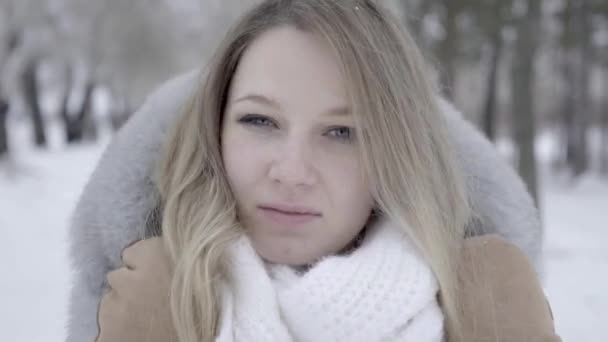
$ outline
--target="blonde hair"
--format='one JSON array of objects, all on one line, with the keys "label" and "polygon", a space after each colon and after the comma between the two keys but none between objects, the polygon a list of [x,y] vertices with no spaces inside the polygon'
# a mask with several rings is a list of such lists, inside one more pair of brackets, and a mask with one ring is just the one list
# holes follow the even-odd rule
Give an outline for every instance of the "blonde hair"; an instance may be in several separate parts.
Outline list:
[{"label": "blonde hair", "polygon": [[236,218],[235,202],[225,174],[220,151],[222,117],[230,83],[242,55],[255,39],[266,31],[281,25],[288,25],[320,35],[330,44],[341,63],[357,126],[362,161],[373,184],[372,192],[380,212],[401,225],[427,261],[438,279],[441,303],[452,340],[459,340],[461,335],[461,306],[458,300],[458,259],[466,225],[470,216],[464,181],[447,140],[447,134],[437,101],[438,92],[430,77],[430,70],[412,38],[393,17],[372,0],[267,0],[258,5],[243,16],[227,35],[210,64],[200,88],[169,135],[156,177],[162,204],[162,234],[175,266],[175,274],[171,291],[171,308],[179,340],[185,342],[213,341],[217,329],[220,306],[218,302],[220,281],[226,276],[228,266],[223,262],[227,245],[241,230]]}]

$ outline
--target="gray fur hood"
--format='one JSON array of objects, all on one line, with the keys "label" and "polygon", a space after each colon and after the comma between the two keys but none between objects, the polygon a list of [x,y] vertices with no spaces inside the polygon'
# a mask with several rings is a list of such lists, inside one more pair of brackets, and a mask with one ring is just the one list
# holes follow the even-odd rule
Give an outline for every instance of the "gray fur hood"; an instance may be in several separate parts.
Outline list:
[{"label": "gray fur hood", "polygon": [[[151,179],[151,173],[167,130],[195,89],[199,76],[199,71],[193,71],[169,81],[149,96],[142,106],[117,134],[104,153],[82,194],[73,216],[70,229],[71,249],[71,260],[74,271],[73,285],[69,305],[68,342],[94,341],[98,331],[96,314],[107,271],[120,266],[120,251],[132,241],[146,236],[146,220],[159,199]],[[537,211],[521,180],[512,169],[498,154],[494,147],[447,102],[442,100],[441,106],[447,118],[452,143],[467,176],[467,185],[473,207],[479,219],[468,228],[471,234],[497,233],[505,237],[524,250],[539,271],[542,234]]]}]

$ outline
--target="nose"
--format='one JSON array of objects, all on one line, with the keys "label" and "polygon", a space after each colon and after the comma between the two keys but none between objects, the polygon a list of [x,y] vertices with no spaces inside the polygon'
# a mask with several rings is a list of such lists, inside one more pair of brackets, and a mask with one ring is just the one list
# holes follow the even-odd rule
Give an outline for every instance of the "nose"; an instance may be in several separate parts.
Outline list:
[{"label": "nose", "polygon": [[307,142],[302,139],[292,139],[279,148],[279,152],[270,167],[269,174],[272,181],[287,188],[305,188],[313,186],[317,181],[317,177],[312,158],[312,149]]}]

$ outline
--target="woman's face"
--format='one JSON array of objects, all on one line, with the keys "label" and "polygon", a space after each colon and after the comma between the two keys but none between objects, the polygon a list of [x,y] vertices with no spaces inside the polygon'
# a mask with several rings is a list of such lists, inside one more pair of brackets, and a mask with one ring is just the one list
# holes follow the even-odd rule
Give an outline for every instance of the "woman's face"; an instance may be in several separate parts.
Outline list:
[{"label": "woman's face", "polygon": [[350,112],[346,89],[337,60],[323,41],[313,34],[288,27],[281,27],[269,31],[258,38],[243,55],[231,85],[222,131],[222,153],[228,178],[237,201],[239,217],[247,231],[257,252],[267,261],[292,265],[304,265],[345,248],[358,234],[366,223],[372,208],[372,201],[368,182],[359,159],[353,117]]}]

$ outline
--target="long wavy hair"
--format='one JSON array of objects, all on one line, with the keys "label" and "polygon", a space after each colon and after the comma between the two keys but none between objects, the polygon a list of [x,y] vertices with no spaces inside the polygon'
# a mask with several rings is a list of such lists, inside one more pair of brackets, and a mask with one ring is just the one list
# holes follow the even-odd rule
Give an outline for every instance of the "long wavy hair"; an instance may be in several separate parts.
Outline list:
[{"label": "long wavy hair", "polygon": [[461,335],[461,306],[458,299],[458,256],[464,237],[464,229],[471,216],[463,177],[450,148],[443,117],[438,108],[438,91],[432,80],[430,69],[412,37],[388,11],[372,0],[268,0],[260,3],[242,16],[229,32],[201,77],[200,87],[168,136],[163,155],[157,169],[156,181],[161,197],[160,221],[163,239],[176,268],[170,295],[174,323],[181,342],[213,341],[216,335],[221,307],[218,300],[221,283],[228,275],[225,255],[227,244],[242,232],[237,219],[235,201],[227,179],[221,156],[221,126],[231,81],[242,55],[255,39],[268,30],[285,25],[316,34],[327,41],[340,62],[360,138],[360,157],[372,182],[372,193],[377,205],[376,210],[402,226],[432,269],[439,283],[441,304],[452,339],[457,341]]}]

